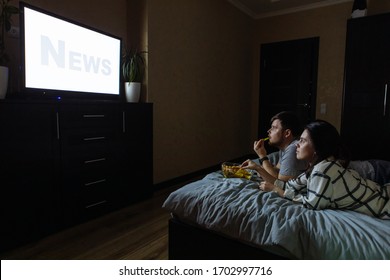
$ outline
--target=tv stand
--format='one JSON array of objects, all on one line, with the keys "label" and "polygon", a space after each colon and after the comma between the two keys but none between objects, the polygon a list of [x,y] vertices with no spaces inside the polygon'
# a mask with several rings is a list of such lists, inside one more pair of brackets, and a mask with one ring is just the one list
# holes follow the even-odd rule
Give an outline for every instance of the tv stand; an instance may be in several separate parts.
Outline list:
[{"label": "tv stand", "polygon": [[60,102],[52,100],[39,101],[21,100],[2,100],[0,104],[0,150],[1,220],[1,250],[6,250],[75,224],[80,223],[146,198],[152,196],[152,112],[153,106],[149,103],[126,103],[116,102],[72,101]]}]

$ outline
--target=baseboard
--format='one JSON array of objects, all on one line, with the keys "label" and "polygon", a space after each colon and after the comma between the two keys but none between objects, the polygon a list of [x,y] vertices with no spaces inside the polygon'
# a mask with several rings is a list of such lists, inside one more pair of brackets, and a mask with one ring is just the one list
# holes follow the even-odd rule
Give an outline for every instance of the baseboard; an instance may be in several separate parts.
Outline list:
[{"label": "baseboard", "polygon": [[[155,191],[163,189],[169,187],[173,185],[179,184],[209,173],[219,170],[220,170],[221,167],[219,163],[215,165],[211,166],[194,172],[171,179],[156,184],[155,183],[153,188]],[[236,163],[242,162],[247,159],[252,159],[257,157],[257,155],[253,154],[250,154],[237,158],[226,161],[234,162],[238,162]]]}]

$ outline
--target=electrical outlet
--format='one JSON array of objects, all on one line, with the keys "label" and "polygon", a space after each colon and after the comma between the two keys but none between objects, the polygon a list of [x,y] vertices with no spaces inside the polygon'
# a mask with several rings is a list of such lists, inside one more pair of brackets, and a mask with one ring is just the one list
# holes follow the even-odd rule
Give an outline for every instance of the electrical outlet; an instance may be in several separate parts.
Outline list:
[{"label": "electrical outlet", "polygon": [[18,38],[19,38],[20,34],[20,30],[19,27],[13,26],[11,26],[11,28],[7,33],[9,37]]}]

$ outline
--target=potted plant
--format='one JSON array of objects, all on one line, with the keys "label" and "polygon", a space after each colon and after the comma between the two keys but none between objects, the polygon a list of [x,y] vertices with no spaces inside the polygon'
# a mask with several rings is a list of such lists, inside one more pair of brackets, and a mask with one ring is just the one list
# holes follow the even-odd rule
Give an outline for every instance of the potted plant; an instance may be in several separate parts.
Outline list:
[{"label": "potted plant", "polygon": [[5,50],[5,35],[11,28],[11,19],[12,15],[19,13],[19,9],[16,7],[9,4],[10,0],[0,0],[0,99],[4,99],[7,91],[8,83],[8,68],[6,65],[9,59],[7,54]]},{"label": "potted plant", "polygon": [[125,48],[123,53],[122,62],[122,71],[123,77],[125,81],[125,90],[126,100],[129,102],[138,102],[139,100],[141,88],[141,84],[143,80],[145,69],[145,61],[144,57],[145,51],[139,51],[135,49],[131,48]]}]

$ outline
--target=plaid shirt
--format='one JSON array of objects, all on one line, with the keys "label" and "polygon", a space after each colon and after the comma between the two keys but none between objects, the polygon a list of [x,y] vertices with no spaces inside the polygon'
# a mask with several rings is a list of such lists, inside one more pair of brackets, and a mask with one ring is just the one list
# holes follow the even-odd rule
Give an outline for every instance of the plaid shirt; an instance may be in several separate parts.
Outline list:
[{"label": "plaid shirt", "polygon": [[325,160],[315,165],[308,179],[305,172],[295,179],[284,182],[276,179],[275,184],[285,190],[284,194],[285,198],[301,203],[308,208],[318,210],[327,208],[352,210],[358,212],[383,219],[390,219],[390,202],[389,198],[390,190],[390,184],[382,186],[372,181],[363,179],[356,171],[342,167],[338,161],[330,160]]}]

